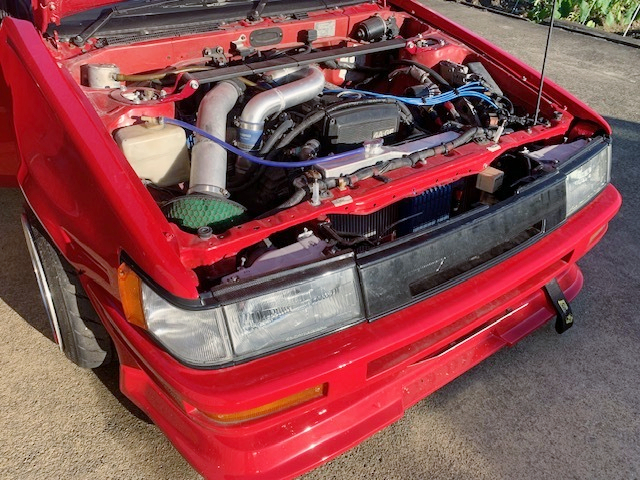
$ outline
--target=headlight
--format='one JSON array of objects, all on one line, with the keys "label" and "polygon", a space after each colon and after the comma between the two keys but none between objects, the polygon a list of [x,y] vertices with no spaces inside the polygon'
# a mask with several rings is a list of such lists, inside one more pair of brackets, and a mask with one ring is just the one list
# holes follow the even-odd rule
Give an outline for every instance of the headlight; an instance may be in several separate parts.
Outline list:
[{"label": "headlight", "polygon": [[196,365],[227,363],[232,360],[232,351],[226,330],[223,313],[220,308],[198,311],[183,310],[172,305],[157,295],[148,285],[142,284],[142,304],[147,330],[173,355],[185,363]]},{"label": "headlight", "polygon": [[[222,287],[213,292],[219,304],[213,308],[189,310],[175,306],[159,295],[124,264],[120,268],[120,290],[127,320],[144,328],[175,357],[184,363],[195,366],[217,366],[248,359],[330,333],[362,321],[364,314],[355,265],[351,257],[328,261],[319,266],[303,267],[285,275],[277,274],[241,284]],[[128,300],[132,295],[139,298],[139,308],[136,304],[136,299]],[[135,281],[139,286],[136,293]]]},{"label": "headlight", "polygon": [[258,296],[225,306],[224,311],[236,355],[243,356],[275,349],[348,325],[362,318],[363,314],[360,304],[359,288],[356,283],[355,267],[331,273],[270,293]]},{"label": "headlight", "polygon": [[577,211],[599,193],[610,182],[611,158],[611,144],[607,143],[602,145],[595,155],[584,163],[568,173],[566,177],[566,212],[567,217],[571,215]]}]

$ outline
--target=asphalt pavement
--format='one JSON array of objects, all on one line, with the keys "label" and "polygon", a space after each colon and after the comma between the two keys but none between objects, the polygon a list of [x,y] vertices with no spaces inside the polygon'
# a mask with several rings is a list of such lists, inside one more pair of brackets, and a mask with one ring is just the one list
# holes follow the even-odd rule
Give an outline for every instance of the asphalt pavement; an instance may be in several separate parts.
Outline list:
[{"label": "asphalt pavement", "polygon": [[[624,206],[601,243],[580,262],[587,283],[573,305],[577,325],[560,337],[548,325],[510,349],[505,349],[410,409],[403,419],[324,466],[304,476],[305,480],[335,479],[570,478],[632,479],[640,477],[640,215],[639,175],[640,129],[640,50],[564,31],[555,31],[547,72],[549,77],[605,115],[615,129],[613,182],[623,194]],[[117,369],[110,367],[94,372],[78,369],[63,357],[51,340],[19,224],[22,197],[18,191],[0,190],[0,438],[0,479],[192,479],[199,478],[156,427],[117,391]],[[426,3],[539,69],[541,63],[547,28],[459,5],[434,0]]]}]

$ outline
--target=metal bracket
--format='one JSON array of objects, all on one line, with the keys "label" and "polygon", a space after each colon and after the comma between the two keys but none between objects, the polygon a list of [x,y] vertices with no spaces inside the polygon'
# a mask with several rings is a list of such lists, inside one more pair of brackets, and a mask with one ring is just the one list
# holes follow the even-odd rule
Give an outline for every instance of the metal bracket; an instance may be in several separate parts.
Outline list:
[{"label": "metal bracket", "polygon": [[[175,102],[190,97],[200,86],[198,81],[194,79],[187,73],[180,73],[177,77],[174,86],[169,89],[163,89],[162,92],[164,93],[160,100],[162,103],[171,102]],[[184,84],[181,89],[180,86],[181,84]]]},{"label": "metal bracket", "polygon": [[243,59],[252,54],[257,50],[249,45],[246,45],[247,39],[246,35],[242,34],[237,40],[231,42],[232,49],[243,58]]},{"label": "metal bracket", "polygon": [[211,57],[211,61],[215,66],[220,67],[226,66],[228,60],[224,53],[224,49],[220,46],[217,46],[213,48],[205,48],[203,51],[203,56],[207,57]]}]

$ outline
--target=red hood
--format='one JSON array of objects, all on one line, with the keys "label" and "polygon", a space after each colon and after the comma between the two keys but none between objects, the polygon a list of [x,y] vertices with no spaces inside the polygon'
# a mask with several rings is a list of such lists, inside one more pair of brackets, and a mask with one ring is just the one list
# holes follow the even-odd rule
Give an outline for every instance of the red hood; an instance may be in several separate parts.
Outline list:
[{"label": "red hood", "polygon": [[51,23],[59,24],[60,18],[74,14],[82,11],[107,5],[117,3],[117,1],[111,0],[52,0],[48,1],[36,0],[31,0],[32,7],[34,12],[34,18],[36,26],[42,31],[46,30],[47,26]]}]

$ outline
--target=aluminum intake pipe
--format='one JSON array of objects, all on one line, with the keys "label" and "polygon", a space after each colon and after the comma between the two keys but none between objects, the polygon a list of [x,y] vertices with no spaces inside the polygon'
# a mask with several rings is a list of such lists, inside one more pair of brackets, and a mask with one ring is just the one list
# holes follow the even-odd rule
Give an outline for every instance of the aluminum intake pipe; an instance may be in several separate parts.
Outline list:
[{"label": "aluminum intake pipe", "polygon": [[322,70],[316,66],[311,66],[307,69],[292,73],[287,72],[286,78],[292,75],[301,75],[301,78],[258,94],[247,103],[239,119],[238,126],[238,146],[247,152],[257,149],[263,133],[266,117],[282,112],[286,109],[313,99],[323,91],[325,84],[325,79]]},{"label": "aluminum intake pipe", "polygon": [[[227,152],[224,148],[210,140],[196,134],[196,142],[192,150],[189,193],[195,193],[216,194],[225,197],[229,196],[226,187],[227,163]],[[242,91],[242,86],[231,81],[223,81],[207,93],[200,104],[198,112],[197,126],[203,130],[222,140],[226,140],[227,124],[227,118],[229,113],[235,105]]]}]

